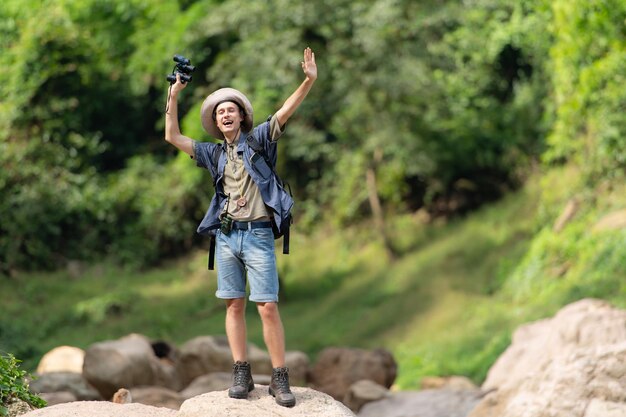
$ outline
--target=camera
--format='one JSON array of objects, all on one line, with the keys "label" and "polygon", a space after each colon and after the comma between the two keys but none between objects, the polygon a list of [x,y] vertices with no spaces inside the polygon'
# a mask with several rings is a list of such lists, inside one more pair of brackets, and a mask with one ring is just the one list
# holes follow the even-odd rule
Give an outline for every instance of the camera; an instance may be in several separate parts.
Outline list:
[{"label": "camera", "polygon": [[220,229],[224,234],[228,235],[232,229],[232,227],[233,219],[227,215],[226,215],[222,217],[221,222]]},{"label": "camera", "polygon": [[176,75],[179,74],[182,83],[192,82],[192,77],[191,73],[195,70],[195,66],[191,65],[190,60],[181,55],[176,54],[178,55],[174,55],[173,59],[176,63],[171,75],[167,75],[166,79],[173,85],[176,81]]}]

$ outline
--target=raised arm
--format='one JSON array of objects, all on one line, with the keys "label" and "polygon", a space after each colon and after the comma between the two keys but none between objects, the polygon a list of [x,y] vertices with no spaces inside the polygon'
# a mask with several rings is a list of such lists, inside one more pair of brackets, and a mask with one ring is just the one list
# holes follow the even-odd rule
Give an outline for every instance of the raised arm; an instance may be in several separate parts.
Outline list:
[{"label": "raised arm", "polygon": [[292,95],[288,98],[280,109],[276,113],[277,120],[282,127],[293,114],[302,102],[309,92],[314,83],[317,78],[317,68],[315,60],[315,55],[308,46],[304,51],[304,59],[301,63],[303,71],[305,75],[305,79]]},{"label": "raised arm", "polygon": [[165,129],[165,140],[191,156],[193,156],[193,140],[190,138],[185,136],[181,133],[178,120],[177,97],[179,92],[186,87],[186,84],[181,83],[179,74],[176,74],[177,79],[176,83],[172,85],[168,105],[168,111],[166,112]]}]

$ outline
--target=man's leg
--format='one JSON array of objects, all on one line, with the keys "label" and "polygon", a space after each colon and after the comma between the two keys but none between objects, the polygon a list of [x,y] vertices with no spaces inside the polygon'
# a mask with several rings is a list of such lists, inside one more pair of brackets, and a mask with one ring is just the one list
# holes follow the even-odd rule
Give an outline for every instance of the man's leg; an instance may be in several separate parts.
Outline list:
[{"label": "man's leg", "polygon": [[246,325],[245,316],[246,298],[238,298],[226,300],[226,313],[225,328],[234,363],[238,361],[244,362],[247,360],[246,343]]},{"label": "man's leg", "polygon": [[284,331],[278,308],[277,302],[267,302],[265,303],[257,303],[259,313],[262,318],[264,339],[269,353],[273,368],[271,380],[269,388],[269,393],[275,397],[278,404],[287,407],[293,407],[296,402],[295,397],[291,391],[289,382],[288,369],[285,365],[285,348]]},{"label": "man's leg", "polygon": [[261,318],[262,319],[264,340],[269,353],[273,368],[285,367],[285,345],[284,330],[280,316],[277,303],[271,302],[266,303],[257,303],[257,307]]},{"label": "man's leg", "polygon": [[234,363],[233,368],[233,384],[228,393],[231,398],[245,399],[250,391],[254,389],[254,383],[252,377],[250,364],[247,362],[246,339],[246,329],[245,314],[246,298],[238,298],[226,300],[226,332]]}]

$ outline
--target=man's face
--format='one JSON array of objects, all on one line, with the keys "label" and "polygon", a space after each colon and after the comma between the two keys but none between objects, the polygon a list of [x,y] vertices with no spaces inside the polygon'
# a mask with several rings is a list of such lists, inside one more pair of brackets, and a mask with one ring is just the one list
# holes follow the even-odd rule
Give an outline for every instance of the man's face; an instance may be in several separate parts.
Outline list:
[{"label": "man's face", "polygon": [[223,102],[217,106],[215,115],[217,127],[224,134],[231,132],[236,132],[240,127],[243,120],[239,107],[234,102]]}]

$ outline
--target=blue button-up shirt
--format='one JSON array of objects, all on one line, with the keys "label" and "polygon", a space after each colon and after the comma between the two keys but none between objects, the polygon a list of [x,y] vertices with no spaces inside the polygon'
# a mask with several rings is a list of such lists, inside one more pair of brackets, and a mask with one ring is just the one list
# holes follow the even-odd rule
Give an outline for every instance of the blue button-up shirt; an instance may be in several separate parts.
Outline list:
[{"label": "blue button-up shirt", "polygon": [[[274,168],[277,158],[277,142],[271,140],[270,131],[270,124],[269,120],[255,127],[253,132],[256,143],[262,147],[262,151],[256,152],[249,144],[247,138],[251,133],[241,133],[238,144],[237,151],[243,154],[243,162],[246,170],[259,189],[264,203],[271,209],[274,222],[279,230],[293,206],[293,200],[280,183],[274,171],[269,164]],[[197,166],[208,169],[213,177],[215,184],[215,194],[203,219],[197,229],[198,234],[214,234],[220,226],[220,215],[223,211],[227,200],[223,185],[225,167],[227,158],[226,153],[226,146],[224,141],[220,143],[202,142],[194,142],[193,148]]]}]

